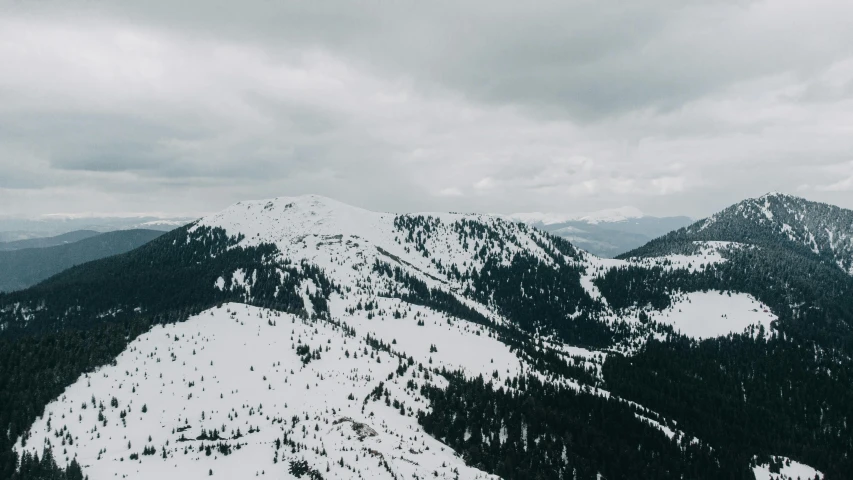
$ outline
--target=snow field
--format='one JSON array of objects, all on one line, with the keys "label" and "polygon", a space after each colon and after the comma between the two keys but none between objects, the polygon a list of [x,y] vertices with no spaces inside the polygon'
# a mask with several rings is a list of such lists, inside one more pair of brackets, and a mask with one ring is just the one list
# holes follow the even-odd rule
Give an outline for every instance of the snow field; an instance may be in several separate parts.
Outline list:
[{"label": "snow field", "polygon": [[756,466],[753,470],[756,480],[812,480],[817,479],[821,480],[825,477],[822,473],[809,466],[789,459],[785,457],[775,457],[775,459],[784,462],[778,473],[772,473],[769,464]]},{"label": "snow field", "polygon": [[649,312],[650,319],[672,326],[685,335],[700,339],[724,336],[730,333],[741,333],[751,326],[763,326],[766,332],[770,333],[772,321],[779,319],[768,308],[749,294],[714,291],[696,292],[678,295],[673,303],[667,310]]},{"label": "snow field", "polygon": [[[494,478],[467,466],[453,451],[423,432],[417,423],[416,411],[429,409],[418,389],[426,381],[417,364],[430,355],[428,343],[437,344],[439,351],[431,353],[435,366],[445,357],[470,372],[491,372],[493,364],[480,362],[469,353],[454,353],[451,346],[466,345],[466,340],[494,355],[501,372],[512,371],[517,359],[485,344],[497,341],[461,327],[446,330],[436,325],[410,328],[402,324],[417,325],[413,319],[355,321],[357,335],[349,336],[345,329],[324,321],[310,322],[290,315],[240,304],[227,304],[202,313],[182,323],[156,327],[132,342],[114,364],[82,377],[46,408],[45,414],[33,424],[25,448],[20,440],[16,448],[39,452],[48,443],[61,463],[76,457],[91,480],[114,478],[209,478],[246,478],[250,477],[295,478],[287,473],[290,460],[304,460],[328,479],[435,478]],[[400,359],[371,347],[365,342],[366,333],[388,329],[399,343],[391,348],[411,348],[417,360],[400,378],[395,375]],[[404,404],[406,414],[382,401],[363,401],[383,381],[392,399]],[[321,349],[320,357],[304,365],[295,348],[306,344],[312,352]],[[285,437],[301,446],[294,452],[291,446],[275,443]],[[215,430],[218,440],[198,440],[204,431],[211,437]],[[228,456],[217,448],[221,443],[231,447]],[[361,330],[371,322],[377,327]],[[142,454],[150,448],[154,455]]]},{"label": "snow field", "polygon": [[[489,330],[476,324],[446,316],[426,307],[408,304],[397,299],[377,298],[378,309],[385,311],[386,315],[368,320],[366,312],[358,311],[351,315],[344,310],[349,303],[341,300],[331,302],[332,318],[339,318],[359,331],[392,345],[393,350],[404,352],[418,363],[435,368],[445,367],[449,370],[461,370],[471,377],[482,376],[487,379],[491,378],[494,372],[498,372],[499,380],[517,377],[522,373],[524,366],[515,354],[511,353],[506,345],[489,336]],[[404,312],[405,318],[396,319],[386,313],[396,311]],[[438,348],[436,352],[431,352],[432,345]],[[423,320],[423,326],[418,326],[418,320]]]}]

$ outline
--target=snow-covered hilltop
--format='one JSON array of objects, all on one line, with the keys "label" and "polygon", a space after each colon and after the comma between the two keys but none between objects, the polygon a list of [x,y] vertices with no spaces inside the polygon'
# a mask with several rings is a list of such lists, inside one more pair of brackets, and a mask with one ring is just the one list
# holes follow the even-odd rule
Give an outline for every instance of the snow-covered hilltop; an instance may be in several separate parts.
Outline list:
[{"label": "snow-covered hilltop", "polygon": [[730,239],[747,236],[761,242],[789,243],[830,259],[844,272],[853,275],[853,211],[838,207],[776,192],[772,192],[760,197],[745,200],[671,235],[700,240],[726,237]]},{"label": "snow-covered hilltop", "polygon": [[[428,282],[434,277],[446,277],[446,271],[455,266],[460,272],[482,264],[484,259],[497,255],[507,262],[517,252],[528,252],[548,262],[549,255],[536,243],[548,240],[539,232],[494,216],[433,213],[403,215],[375,212],[351,206],[316,194],[297,197],[281,197],[269,200],[238,203],[217,214],[201,219],[197,225],[224,229],[228,235],[245,237],[238,244],[247,247],[269,242],[276,245],[282,257],[296,262],[305,260],[319,266],[343,285],[353,286],[358,271],[364,280],[369,280],[371,267],[376,260],[392,263],[421,276]],[[476,238],[475,228],[482,225],[501,238]],[[466,244],[471,237],[471,245]],[[445,278],[441,282],[451,282]]]}]

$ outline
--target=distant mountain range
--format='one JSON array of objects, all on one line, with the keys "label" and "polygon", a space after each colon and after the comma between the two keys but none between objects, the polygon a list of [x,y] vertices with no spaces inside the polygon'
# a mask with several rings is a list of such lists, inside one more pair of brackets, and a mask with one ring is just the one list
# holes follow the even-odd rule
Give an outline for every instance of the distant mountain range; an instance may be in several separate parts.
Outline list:
[{"label": "distant mountain range", "polygon": [[118,230],[141,229],[165,231],[169,231],[191,222],[194,218],[179,217],[175,218],[167,218],[151,216],[117,217],[84,217],[47,215],[35,218],[0,217],[0,242],[12,242],[16,241],[58,236],[63,234],[88,230],[101,233]]},{"label": "distant mountain range", "polygon": [[645,244],[651,240],[676,229],[689,225],[692,221],[689,217],[683,216],[661,217],[647,216],[634,207],[625,207],[616,209],[577,215],[533,212],[508,215],[510,219],[522,222],[564,238],[579,247],[601,257],[611,258]]},{"label": "distant mountain range", "polygon": [[68,244],[73,243],[91,237],[95,236],[101,233],[93,230],[78,230],[50,237],[41,237],[5,242],[0,242],[0,251],[8,251],[32,248],[42,248]]},{"label": "distant mountain range", "polygon": [[53,237],[8,242],[0,245],[0,292],[19,290],[33,285],[71,267],[95,260],[130,251],[162,235],[164,231],[135,229],[101,233],[90,231],[77,231]]}]

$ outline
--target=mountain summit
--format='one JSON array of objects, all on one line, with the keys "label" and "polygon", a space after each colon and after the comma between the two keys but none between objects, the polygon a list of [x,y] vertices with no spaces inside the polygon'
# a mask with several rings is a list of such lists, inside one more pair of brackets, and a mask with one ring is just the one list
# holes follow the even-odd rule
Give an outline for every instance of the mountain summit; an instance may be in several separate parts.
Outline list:
[{"label": "mountain summit", "polygon": [[836,265],[846,273],[853,275],[853,211],[823,203],[814,202],[798,197],[773,192],[754,199],[747,199],[703,220],[671,233],[639,250],[639,253],[658,250],[660,245],[682,242],[716,240],[771,245],[781,245],[810,252]]}]

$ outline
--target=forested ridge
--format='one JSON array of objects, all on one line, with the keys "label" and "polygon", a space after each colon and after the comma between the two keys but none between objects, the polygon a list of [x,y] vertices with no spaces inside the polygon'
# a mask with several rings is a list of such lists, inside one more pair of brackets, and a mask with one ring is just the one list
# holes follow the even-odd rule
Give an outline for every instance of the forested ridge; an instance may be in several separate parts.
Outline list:
[{"label": "forested ridge", "polygon": [[804,256],[814,255],[829,265],[834,265],[848,273],[853,273],[853,211],[824,203],[810,201],[802,198],[776,193],[771,193],[756,199],[749,199],[731,206],[716,214],[653,240],[643,246],[623,254],[618,258],[643,257],[661,255],[693,248],[693,241],[723,241],[766,246],[782,246]]}]

